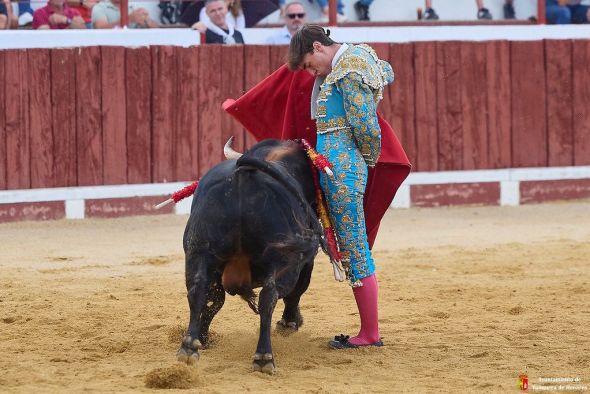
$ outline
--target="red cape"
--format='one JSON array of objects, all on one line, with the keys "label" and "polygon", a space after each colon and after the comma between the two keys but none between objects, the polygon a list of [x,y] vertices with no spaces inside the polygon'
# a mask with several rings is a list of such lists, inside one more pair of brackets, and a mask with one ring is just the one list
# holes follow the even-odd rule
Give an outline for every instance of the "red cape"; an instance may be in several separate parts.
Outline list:
[{"label": "red cape", "polygon": [[[254,87],[237,100],[228,99],[223,105],[224,109],[241,123],[258,141],[268,138],[286,139],[305,138],[314,148],[316,143],[316,128],[315,121],[311,119],[310,110],[311,95],[314,79],[310,74],[304,71],[292,72],[284,65]],[[364,205],[366,225],[369,243],[372,248],[381,220],[401,184],[409,174],[411,165],[400,143],[391,126],[378,113],[382,136],[381,154],[375,168],[370,168],[368,182],[366,188]]]}]

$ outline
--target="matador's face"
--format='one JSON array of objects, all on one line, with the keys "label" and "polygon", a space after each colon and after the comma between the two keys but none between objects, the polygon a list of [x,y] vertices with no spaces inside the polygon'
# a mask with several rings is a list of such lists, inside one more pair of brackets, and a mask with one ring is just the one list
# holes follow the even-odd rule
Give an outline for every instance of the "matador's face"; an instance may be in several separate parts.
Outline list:
[{"label": "matador's face", "polygon": [[308,71],[311,75],[315,77],[322,76],[327,76],[331,72],[332,66],[332,61],[333,57],[327,49],[327,47],[316,41],[313,45],[313,51],[306,54],[303,58],[302,69]]}]

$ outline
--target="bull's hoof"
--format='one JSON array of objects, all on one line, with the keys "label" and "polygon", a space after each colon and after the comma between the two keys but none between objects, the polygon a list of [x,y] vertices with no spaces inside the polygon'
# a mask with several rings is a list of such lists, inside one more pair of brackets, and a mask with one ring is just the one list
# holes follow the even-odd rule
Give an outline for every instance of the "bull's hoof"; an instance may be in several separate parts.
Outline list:
[{"label": "bull's hoof", "polygon": [[195,365],[199,359],[200,355],[199,356],[198,350],[203,348],[201,342],[197,339],[193,339],[193,337],[187,334],[183,339],[181,346],[177,353],[177,360],[188,365]]},{"label": "bull's hoof", "polygon": [[200,356],[198,352],[193,350],[187,349],[181,347],[178,351],[176,357],[177,355],[177,361],[184,363],[188,365],[196,365],[198,360]]},{"label": "bull's hoof", "polygon": [[285,333],[292,333],[298,331],[299,327],[299,326],[298,322],[292,321],[288,322],[284,319],[280,319],[282,320],[277,321],[276,325],[277,329]]},{"label": "bull's hoof", "polygon": [[199,339],[193,339],[193,337],[189,335],[186,335],[183,339],[183,344],[186,348],[194,350],[203,349],[203,345]]},{"label": "bull's hoof", "polygon": [[269,374],[273,374],[276,368],[273,357],[272,353],[267,353],[263,354],[259,353],[255,353],[253,356],[253,371],[265,373]]}]

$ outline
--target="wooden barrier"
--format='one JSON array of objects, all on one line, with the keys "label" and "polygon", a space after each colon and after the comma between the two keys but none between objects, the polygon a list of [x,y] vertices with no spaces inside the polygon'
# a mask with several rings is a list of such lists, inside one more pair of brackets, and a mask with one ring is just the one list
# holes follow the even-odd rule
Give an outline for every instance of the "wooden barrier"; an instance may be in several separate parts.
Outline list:
[{"label": "wooden barrier", "polygon": [[[241,150],[255,142],[238,123],[223,112],[220,104],[227,98],[236,98],[286,61],[286,46],[225,46],[210,45],[190,48],[156,46],[139,48],[93,47],[69,49],[0,50],[0,190],[54,187],[184,181],[194,179],[221,160],[223,144],[231,134],[236,137],[236,148]],[[386,90],[380,110],[396,129],[416,171],[429,171],[584,165],[590,164],[590,76],[585,67],[590,61],[590,40],[546,40],[542,41],[520,41],[380,43],[373,46],[381,57],[390,61],[396,74],[396,83]]]}]

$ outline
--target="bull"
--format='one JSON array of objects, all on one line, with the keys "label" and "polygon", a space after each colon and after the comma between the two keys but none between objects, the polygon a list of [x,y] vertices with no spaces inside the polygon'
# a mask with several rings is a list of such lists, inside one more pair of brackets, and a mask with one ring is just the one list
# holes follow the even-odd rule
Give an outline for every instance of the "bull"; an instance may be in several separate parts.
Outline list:
[{"label": "bull", "polygon": [[[231,149],[232,158],[215,166],[203,176],[193,200],[183,239],[187,296],[190,309],[190,319],[187,330],[177,354],[178,361],[195,364],[199,357],[199,350],[209,346],[209,328],[213,318],[223,306],[226,292],[232,295],[240,295],[260,317],[259,337],[252,364],[255,371],[273,373],[276,366],[271,344],[271,319],[278,299],[283,299],[284,311],[277,327],[295,331],[304,323],[299,306],[300,298],[309,285],[315,258],[322,240],[322,231],[314,210],[315,192],[313,177],[307,156],[297,143],[292,141],[266,140],[257,144],[241,156]],[[253,289],[262,287],[257,302]]]}]

